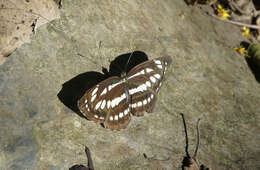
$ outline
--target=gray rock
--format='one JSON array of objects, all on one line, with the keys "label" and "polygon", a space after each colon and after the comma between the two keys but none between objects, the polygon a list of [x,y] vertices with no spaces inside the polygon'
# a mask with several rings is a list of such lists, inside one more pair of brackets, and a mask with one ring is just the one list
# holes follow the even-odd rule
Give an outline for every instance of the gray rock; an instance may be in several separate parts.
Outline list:
[{"label": "gray rock", "polygon": [[[95,169],[180,169],[182,160],[185,155],[185,138],[180,111],[185,114],[190,140],[190,149],[195,148],[196,138],[195,124],[198,118],[203,118],[200,125],[201,143],[197,158],[208,167],[215,169],[260,169],[260,163],[259,156],[260,152],[259,139],[260,87],[250,70],[244,58],[236,54],[231,47],[239,43],[243,39],[238,28],[206,16],[201,10],[195,7],[188,7],[182,0],[160,1],[153,0],[147,1],[71,1],[64,1],[61,19],[39,28],[31,43],[24,45],[13,53],[8,61],[0,67],[0,169],[68,169],[76,164],[88,165],[83,147],[88,146],[92,154]],[[154,112],[141,117],[133,117],[127,128],[120,131],[112,131],[81,117],[73,111],[74,106],[69,107],[63,104],[57,96],[62,88],[62,84],[82,73],[92,71],[101,72],[101,66],[108,68],[110,62],[117,56],[134,50],[144,51],[151,58],[167,55],[173,56],[173,63],[167,74],[166,79],[159,93],[157,102]],[[180,16],[183,12],[187,16],[183,20]],[[76,95],[67,94],[67,99]],[[84,57],[77,55],[82,53]],[[77,100],[73,97],[71,101]]]}]

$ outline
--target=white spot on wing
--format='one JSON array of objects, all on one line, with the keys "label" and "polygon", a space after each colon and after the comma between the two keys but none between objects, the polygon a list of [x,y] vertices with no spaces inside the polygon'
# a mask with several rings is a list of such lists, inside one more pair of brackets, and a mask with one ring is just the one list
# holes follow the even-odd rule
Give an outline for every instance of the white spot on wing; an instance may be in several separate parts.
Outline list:
[{"label": "white spot on wing", "polygon": [[138,72],[135,74],[129,77],[128,79],[132,79],[131,78],[144,74],[145,74],[144,70],[140,70],[142,71]]},{"label": "white spot on wing", "polygon": [[127,115],[128,114],[128,110],[126,110],[128,109],[124,110],[124,115]]},{"label": "white spot on wing", "polygon": [[153,84],[154,82],[155,84],[156,80],[153,76],[150,76],[150,80],[151,80]]},{"label": "white spot on wing", "polygon": [[93,102],[94,101],[97,95],[96,93],[93,97],[92,95],[91,102]]},{"label": "white spot on wing", "polygon": [[94,115],[95,118],[98,118],[98,115]]},{"label": "white spot on wing", "polygon": [[129,92],[130,95],[134,94],[138,92],[146,91],[147,89],[147,88],[146,84],[143,84],[141,85],[136,88],[130,89]]},{"label": "white spot on wing", "polygon": [[115,115],[115,120],[118,120],[118,115]]},{"label": "white spot on wing", "polygon": [[151,85],[150,81],[146,81],[146,85],[149,87],[151,87]]},{"label": "white spot on wing", "polygon": [[85,103],[87,103],[88,102],[86,98]]},{"label": "white spot on wing", "polygon": [[117,104],[117,102],[119,98],[118,97],[114,99],[111,101],[111,107],[114,108]]},{"label": "white spot on wing", "polygon": [[116,98],[112,100],[111,103],[111,104],[112,109],[115,105],[116,101],[114,101],[118,98]]},{"label": "white spot on wing", "polygon": [[118,96],[115,100],[115,106],[116,106],[120,103],[121,99],[121,95],[119,98]]},{"label": "white spot on wing", "polygon": [[92,92],[92,96],[95,95],[98,90],[98,87],[96,87]]},{"label": "white spot on wing", "polygon": [[121,101],[126,98],[126,94],[124,92],[121,96]]},{"label": "white spot on wing", "polygon": [[109,99],[107,102],[107,109],[109,109],[111,102]]},{"label": "white spot on wing", "polygon": [[114,98],[111,102],[111,106],[112,108],[116,106],[123,100],[126,98],[126,94],[124,93],[119,97]]},{"label": "white spot on wing", "polygon": [[151,99],[155,98],[154,97],[154,94],[151,94]]},{"label": "white spot on wing", "polygon": [[102,91],[101,95],[103,95],[107,93],[107,88],[106,88]]},{"label": "white spot on wing", "polygon": [[146,68],[146,72],[149,73],[153,71],[154,70],[150,68]]},{"label": "white spot on wing", "polygon": [[147,104],[147,100],[145,98],[143,101],[144,106],[145,105]]},{"label": "white spot on wing", "polygon": [[97,110],[100,106],[102,101],[100,101],[96,104],[95,109]]},{"label": "white spot on wing", "polygon": [[147,90],[147,88],[146,84],[142,84],[141,87],[142,85],[142,90],[145,91]]},{"label": "white spot on wing", "polygon": [[162,69],[162,65],[158,65],[156,66],[160,69]]},{"label": "white spot on wing", "polygon": [[103,100],[101,105],[101,109],[104,109],[106,104],[106,100]]},{"label": "white spot on wing", "polygon": [[149,104],[151,100],[151,99],[149,96],[148,101]]},{"label": "white spot on wing", "polygon": [[157,77],[155,78],[160,79],[161,76],[159,74],[155,74],[154,77]]},{"label": "white spot on wing", "polygon": [[108,88],[109,91],[113,88],[122,83],[124,81],[120,81],[114,84],[109,85]]},{"label": "white spot on wing", "polygon": [[142,102],[140,100],[137,104],[138,107],[142,106]]},{"label": "white spot on wing", "polygon": [[112,88],[112,85],[109,85],[108,88],[109,92]]},{"label": "white spot on wing", "polygon": [[122,118],[124,116],[123,112],[120,112],[119,117],[120,118]]},{"label": "white spot on wing", "polygon": [[131,95],[137,92],[137,88],[133,88],[135,89],[130,89],[129,92],[130,96]]},{"label": "white spot on wing", "polygon": [[161,61],[159,60],[154,60],[155,64],[157,64],[161,65]]},{"label": "white spot on wing", "polygon": [[110,121],[113,121],[113,116],[110,116]]}]

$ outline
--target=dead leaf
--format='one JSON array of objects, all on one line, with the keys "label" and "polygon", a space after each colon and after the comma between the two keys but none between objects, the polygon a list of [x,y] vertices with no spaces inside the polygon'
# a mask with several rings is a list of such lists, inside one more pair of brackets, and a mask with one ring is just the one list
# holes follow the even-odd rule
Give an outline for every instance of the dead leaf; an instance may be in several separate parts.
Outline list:
[{"label": "dead leaf", "polygon": [[54,19],[59,18],[59,10],[56,2],[52,0],[0,0],[0,57],[6,57],[10,55],[15,49],[19,47],[24,43],[30,42],[30,36],[35,32],[38,27]]}]

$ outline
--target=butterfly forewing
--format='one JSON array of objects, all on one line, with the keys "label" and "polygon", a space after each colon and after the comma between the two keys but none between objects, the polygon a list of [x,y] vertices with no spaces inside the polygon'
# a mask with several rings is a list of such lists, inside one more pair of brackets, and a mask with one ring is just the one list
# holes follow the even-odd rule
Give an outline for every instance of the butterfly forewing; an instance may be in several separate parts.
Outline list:
[{"label": "butterfly forewing", "polygon": [[78,101],[78,106],[83,115],[85,115],[88,119],[96,122],[103,123],[107,128],[114,129],[118,129],[125,128],[128,124],[130,120],[130,114],[129,101],[128,97],[125,93],[125,85],[121,79],[121,78],[115,76],[109,78],[105,80],[88,90],[82,98]]}]

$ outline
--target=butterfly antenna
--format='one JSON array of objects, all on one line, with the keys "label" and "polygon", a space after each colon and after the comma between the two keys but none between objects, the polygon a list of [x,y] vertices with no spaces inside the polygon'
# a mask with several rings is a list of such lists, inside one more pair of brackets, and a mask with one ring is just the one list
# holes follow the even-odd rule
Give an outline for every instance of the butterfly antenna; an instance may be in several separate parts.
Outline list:
[{"label": "butterfly antenna", "polygon": [[124,69],[124,71],[127,71],[127,66],[129,63],[132,56],[134,52],[134,50],[130,55]]},{"label": "butterfly antenna", "polygon": [[184,114],[182,113],[180,113],[182,117],[184,126],[185,135],[186,141],[186,145],[185,150],[187,157],[191,158],[190,157],[188,150],[188,138],[186,125],[184,117]]},{"label": "butterfly antenna", "polygon": [[196,148],[194,154],[193,158],[194,157],[196,157],[199,146],[199,138],[200,140],[199,131],[199,123],[200,119],[198,119],[197,124],[197,128],[196,126],[197,130],[197,141]]}]

